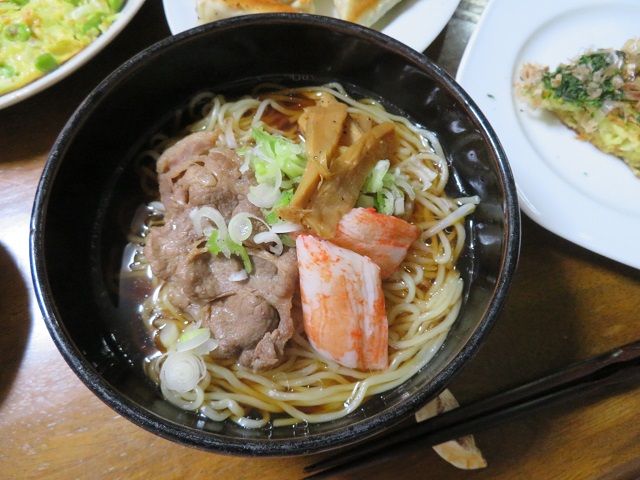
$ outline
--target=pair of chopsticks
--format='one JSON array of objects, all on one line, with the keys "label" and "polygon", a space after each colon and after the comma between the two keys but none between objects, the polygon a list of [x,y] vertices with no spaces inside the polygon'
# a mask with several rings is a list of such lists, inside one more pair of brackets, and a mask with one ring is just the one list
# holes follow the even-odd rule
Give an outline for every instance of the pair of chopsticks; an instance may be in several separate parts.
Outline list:
[{"label": "pair of chopsticks", "polygon": [[559,371],[515,388],[455,409],[419,423],[365,443],[303,468],[306,473],[313,473],[305,479],[319,479],[346,472],[371,463],[378,463],[400,455],[403,448],[418,441],[425,445],[434,445],[493,427],[511,420],[521,415],[563,400],[607,391],[613,386],[640,379],[640,340],[615,349],[601,355],[571,365]]}]

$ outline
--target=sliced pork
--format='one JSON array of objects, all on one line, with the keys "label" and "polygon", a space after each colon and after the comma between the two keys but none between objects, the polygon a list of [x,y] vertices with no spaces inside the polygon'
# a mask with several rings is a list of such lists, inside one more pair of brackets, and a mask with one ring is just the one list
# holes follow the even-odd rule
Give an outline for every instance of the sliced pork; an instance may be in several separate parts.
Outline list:
[{"label": "sliced pork", "polygon": [[220,346],[211,354],[219,358],[237,358],[241,364],[256,370],[274,367],[282,361],[285,345],[296,329],[292,315],[292,300],[299,280],[294,250],[285,251],[281,256],[275,256],[259,246],[247,245],[253,268],[251,275],[245,281],[232,281],[233,274],[244,267],[238,256],[211,255],[207,249],[205,237],[196,233],[189,215],[196,207],[210,206],[220,211],[227,222],[238,212],[247,212],[262,218],[261,211],[247,200],[248,189],[255,181],[252,172],[240,173],[241,160],[232,150],[216,147],[216,135],[206,132],[199,132],[187,136],[165,151],[157,162],[158,178],[161,200],[166,209],[164,225],[150,228],[144,252],[155,275],[165,281],[171,303],[209,327]]},{"label": "sliced pork", "polygon": [[219,342],[219,347],[212,352],[213,357],[226,358],[237,357],[245,351],[252,350],[265,335],[277,328],[278,324],[278,313],[269,302],[256,294],[246,290],[242,290],[237,293],[214,302],[211,308],[211,313],[208,324],[214,336]]}]

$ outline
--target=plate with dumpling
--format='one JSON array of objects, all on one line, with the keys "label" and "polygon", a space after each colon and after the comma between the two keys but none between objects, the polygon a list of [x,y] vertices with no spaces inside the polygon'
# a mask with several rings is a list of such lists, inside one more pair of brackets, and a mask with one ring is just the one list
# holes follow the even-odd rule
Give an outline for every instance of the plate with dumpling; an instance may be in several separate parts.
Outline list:
[{"label": "plate with dumpling", "polygon": [[418,51],[425,50],[441,31],[452,16],[461,0],[241,0],[163,0],[164,11],[170,30],[174,35],[201,24],[240,15],[266,13],[302,13],[323,15],[341,19],[376,29],[402,42]]}]

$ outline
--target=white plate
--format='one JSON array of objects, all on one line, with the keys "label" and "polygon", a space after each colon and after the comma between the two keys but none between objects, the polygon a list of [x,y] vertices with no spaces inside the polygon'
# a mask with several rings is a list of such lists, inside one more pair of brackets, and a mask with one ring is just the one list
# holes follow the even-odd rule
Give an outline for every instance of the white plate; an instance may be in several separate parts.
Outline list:
[{"label": "white plate", "polygon": [[61,80],[79,68],[94,56],[116,37],[129,22],[144,3],[144,0],[128,0],[117,18],[113,23],[103,34],[98,37],[89,45],[59,67],[51,72],[16,90],[0,95],[0,109],[7,107],[23,100],[45,89]]},{"label": "white plate", "polygon": [[552,232],[593,251],[636,268],[640,268],[640,179],[635,177],[621,160],[601,152],[591,145],[577,139],[575,134],[550,115],[533,112],[516,99],[513,87],[523,63],[531,62],[555,67],[590,48],[620,48],[626,40],[640,35],[640,0],[493,0],[488,6],[464,53],[456,78],[478,104],[496,131],[505,149],[515,176],[522,209],[535,221]]},{"label": "white plate", "polygon": [[[424,51],[443,29],[453,14],[460,0],[404,0],[393,8],[379,21],[373,27],[419,51]],[[170,30],[174,35],[199,25],[195,7],[196,0],[163,0],[164,11]],[[325,0],[320,0],[318,13],[330,12],[329,2]]]}]

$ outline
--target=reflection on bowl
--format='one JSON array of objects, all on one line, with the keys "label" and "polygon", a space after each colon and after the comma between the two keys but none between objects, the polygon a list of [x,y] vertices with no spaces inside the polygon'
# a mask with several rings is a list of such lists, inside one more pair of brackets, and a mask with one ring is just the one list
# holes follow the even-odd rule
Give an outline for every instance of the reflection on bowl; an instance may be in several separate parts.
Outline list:
[{"label": "reflection on bowl", "polygon": [[[513,180],[497,138],[471,100],[449,76],[423,56],[381,34],[355,25],[317,16],[276,14],[232,19],[197,28],[150,47],[120,67],[91,93],[63,129],[48,159],[36,197],[32,221],[31,249],[34,283],[47,325],[61,353],[80,378],[106,403],[133,422],[163,437],[209,450],[249,455],[292,455],[321,451],[359,441],[396,423],[439,392],[476,350],[501,309],[516,262],[519,243],[519,216]],[[141,363],[153,348],[143,324],[132,320],[131,312],[123,312],[113,265],[118,265],[135,208],[143,198],[138,179],[132,173],[132,159],[154,132],[168,127],[195,92],[207,90],[231,95],[246,93],[255,85],[267,82],[290,86],[321,84],[338,80],[354,96],[366,95],[380,100],[390,110],[400,112],[438,134],[451,167],[450,195],[455,196],[480,196],[481,204],[467,220],[467,246],[457,265],[465,283],[461,314],[432,360],[407,382],[392,390],[372,397],[348,416],[325,423],[250,430],[229,422],[215,422],[179,409],[162,399],[156,386],[145,377]]]}]

